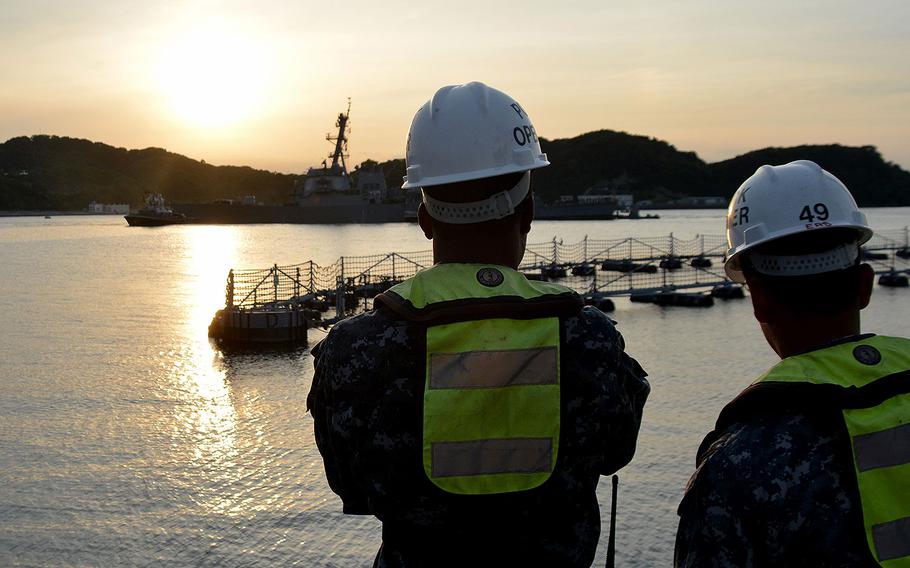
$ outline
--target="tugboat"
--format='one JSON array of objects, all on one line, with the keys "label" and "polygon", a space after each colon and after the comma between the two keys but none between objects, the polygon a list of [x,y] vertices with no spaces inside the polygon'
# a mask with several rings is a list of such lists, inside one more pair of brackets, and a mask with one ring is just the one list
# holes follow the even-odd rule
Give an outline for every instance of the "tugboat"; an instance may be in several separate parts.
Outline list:
[{"label": "tugboat", "polygon": [[148,193],[145,197],[145,201],[146,205],[136,213],[132,213],[124,217],[130,226],[139,226],[148,227],[178,224],[184,224],[191,221],[186,215],[173,212],[170,208],[166,207],[164,197],[158,193]]}]

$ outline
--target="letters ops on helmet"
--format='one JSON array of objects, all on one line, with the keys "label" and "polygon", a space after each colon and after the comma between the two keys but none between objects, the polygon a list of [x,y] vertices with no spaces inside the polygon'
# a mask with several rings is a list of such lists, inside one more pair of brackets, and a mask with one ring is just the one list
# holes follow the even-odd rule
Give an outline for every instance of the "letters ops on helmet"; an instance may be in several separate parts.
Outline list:
[{"label": "letters ops on helmet", "polygon": [[[407,169],[402,188],[421,188],[492,177],[549,166],[546,155],[542,153],[536,132],[526,112],[516,101],[506,94],[479,82],[440,88],[416,113],[409,131],[406,154]],[[433,199],[424,192],[423,199],[429,213],[438,220],[450,223],[473,223],[505,217],[528,195],[530,177],[526,175],[515,187],[484,200],[468,203],[455,203]]]},{"label": "letters ops on helmet", "polygon": [[[810,160],[800,160],[777,166],[763,165],[739,187],[731,199],[726,218],[726,232],[728,247],[724,268],[728,277],[737,282],[745,282],[741,265],[743,255],[758,246],[782,238],[806,232],[836,228],[855,230],[859,246],[870,239],[873,232],[849,191],[840,180]],[[754,255],[762,258],[761,272],[780,275],[813,274],[844,268],[857,260],[858,247],[854,244],[852,252],[846,247],[838,247],[823,253],[799,256],[782,256]]]}]

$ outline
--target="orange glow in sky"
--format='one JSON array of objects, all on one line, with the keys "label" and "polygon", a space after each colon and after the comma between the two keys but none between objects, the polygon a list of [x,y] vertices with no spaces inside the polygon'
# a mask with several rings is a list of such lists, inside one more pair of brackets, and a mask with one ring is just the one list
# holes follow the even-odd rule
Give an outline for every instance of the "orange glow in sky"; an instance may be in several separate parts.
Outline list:
[{"label": "orange glow in sky", "polygon": [[415,110],[441,86],[479,80],[512,94],[528,111],[542,137],[564,138],[599,129],[618,130],[661,138],[710,162],[769,146],[833,143],[877,146],[886,159],[910,169],[910,3],[903,0],[879,0],[873,4],[831,0],[718,2],[710,0],[632,2],[604,0],[496,2],[478,1],[351,0],[337,5],[283,0],[263,0],[253,3],[200,0],[166,3],[101,0],[8,0],[0,20],[0,139],[40,133],[80,137],[128,148],[160,147],[215,164],[230,164],[297,173],[321,162],[331,150],[324,137],[352,97],[350,163],[403,157],[407,129]]}]

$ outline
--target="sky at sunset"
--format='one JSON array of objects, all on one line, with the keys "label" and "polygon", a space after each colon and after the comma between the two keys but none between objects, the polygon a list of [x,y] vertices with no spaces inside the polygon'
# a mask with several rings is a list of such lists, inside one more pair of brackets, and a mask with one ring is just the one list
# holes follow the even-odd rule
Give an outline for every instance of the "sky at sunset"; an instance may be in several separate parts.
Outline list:
[{"label": "sky at sunset", "polygon": [[324,136],[352,97],[350,163],[403,157],[406,132],[415,111],[441,85],[480,80],[512,94],[529,112],[539,134],[552,140],[602,128],[659,137],[712,162],[762,147],[818,143],[878,146],[885,158],[910,170],[910,2],[885,0],[861,2],[815,1],[719,2],[706,0],[630,2],[604,0],[549,2],[434,1],[330,2],[263,0],[256,2],[173,2],[0,0],[0,139],[43,133],[85,138],[127,148],[162,147],[209,163],[242,165],[293,173],[319,163],[331,149]]}]

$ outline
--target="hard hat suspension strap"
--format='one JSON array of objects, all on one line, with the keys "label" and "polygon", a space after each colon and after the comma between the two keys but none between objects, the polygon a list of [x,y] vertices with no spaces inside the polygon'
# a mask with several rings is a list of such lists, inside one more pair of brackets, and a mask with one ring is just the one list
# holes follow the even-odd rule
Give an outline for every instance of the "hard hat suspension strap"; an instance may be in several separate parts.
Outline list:
[{"label": "hard hat suspension strap", "polygon": [[515,211],[515,207],[523,201],[528,195],[530,186],[530,172],[525,172],[517,184],[509,190],[500,192],[482,200],[463,203],[454,203],[437,200],[428,195],[426,191],[422,191],[423,201],[430,216],[439,221],[452,224],[470,224],[499,219],[509,216]]},{"label": "hard hat suspension strap", "polygon": [[771,276],[797,276],[819,274],[848,268],[857,264],[859,256],[859,244],[855,241],[851,243],[846,243],[824,252],[792,256],[782,255],[770,255],[753,252],[748,256],[753,267],[757,272]]}]

